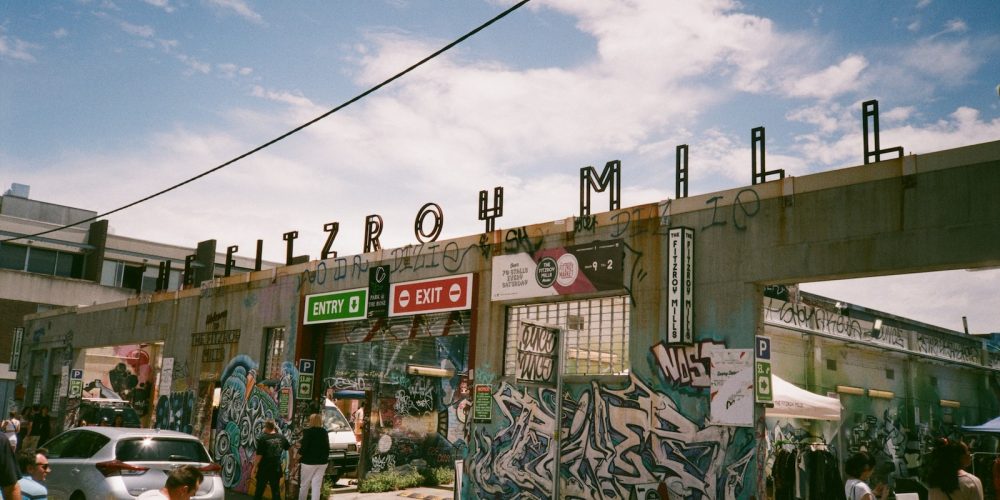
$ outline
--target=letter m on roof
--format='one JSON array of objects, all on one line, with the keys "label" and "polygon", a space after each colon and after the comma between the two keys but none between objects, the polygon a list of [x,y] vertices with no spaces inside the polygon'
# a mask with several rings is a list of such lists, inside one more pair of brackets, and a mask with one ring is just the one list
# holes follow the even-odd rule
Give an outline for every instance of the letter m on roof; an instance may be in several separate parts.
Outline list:
[{"label": "letter m on roof", "polygon": [[602,173],[598,174],[595,168],[591,166],[581,168],[580,175],[580,216],[585,217],[591,215],[591,190],[602,193],[610,187],[610,205],[609,210],[615,210],[620,208],[621,161],[616,160],[607,163]]}]

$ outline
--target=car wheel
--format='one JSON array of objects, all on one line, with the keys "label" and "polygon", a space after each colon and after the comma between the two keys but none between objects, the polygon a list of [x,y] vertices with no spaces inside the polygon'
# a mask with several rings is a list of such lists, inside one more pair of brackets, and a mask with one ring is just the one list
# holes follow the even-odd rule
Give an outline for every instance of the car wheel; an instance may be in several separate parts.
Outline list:
[{"label": "car wheel", "polygon": [[86,499],[85,495],[81,492],[77,491],[78,492],[75,492],[71,495],[70,500],[86,500]]}]

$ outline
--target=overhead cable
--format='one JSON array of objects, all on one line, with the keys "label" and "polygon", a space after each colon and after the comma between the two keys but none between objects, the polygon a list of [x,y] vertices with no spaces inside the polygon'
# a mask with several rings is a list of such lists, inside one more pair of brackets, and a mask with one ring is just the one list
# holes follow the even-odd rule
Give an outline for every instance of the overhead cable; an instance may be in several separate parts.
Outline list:
[{"label": "overhead cable", "polygon": [[522,0],[484,23],[417,62],[387,79],[337,106],[275,138],[229,160],[217,166],[162,190],[138,200],[106,212],[76,222],[33,234],[0,240],[3,243],[40,236],[96,220],[132,207],[174,190],[217,171],[275,144],[339,111],[384,87],[447,51],[518,9],[531,0]]}]

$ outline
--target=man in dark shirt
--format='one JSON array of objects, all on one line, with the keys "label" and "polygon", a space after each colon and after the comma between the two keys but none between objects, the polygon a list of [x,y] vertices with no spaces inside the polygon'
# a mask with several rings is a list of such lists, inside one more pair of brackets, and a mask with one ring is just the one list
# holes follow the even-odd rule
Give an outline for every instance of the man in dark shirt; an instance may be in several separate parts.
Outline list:
[{"label": "man in dark shirt", "polygon": [[44,445],[48,440],[50,436],[50,421],[49,408],[46,406],[42,406],[39,413],[37,413],[32,417],[31,436],[36,436],[37,440],[36,447]]},{"label": "man in dark shirt", "polygon": [[265,486],[270,486],[272,500],[280,500],[281,496],[280,489],[280,479],[283,474],[282,467],[282,453],[290,447],[286,438],[277,431],[275,420],[269,419],[264,422],[263,433],[256,439],[256,453],[254,459],[254,466],[256,482],[255,500],[262,500]]},{"label": "man in dark shirt", "polygon": [[13,450],[10,446],[0,446],[0,491],[4,500],[22,500],[22,498],[18,481],[20,477],[19,470]]}]

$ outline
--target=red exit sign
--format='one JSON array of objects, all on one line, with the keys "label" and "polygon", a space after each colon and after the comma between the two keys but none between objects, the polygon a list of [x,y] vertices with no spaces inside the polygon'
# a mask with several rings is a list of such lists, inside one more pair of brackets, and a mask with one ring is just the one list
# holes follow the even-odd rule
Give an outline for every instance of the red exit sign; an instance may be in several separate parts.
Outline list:
[{"label": "red exit sign", "polygon": [[463,275],[429,279],[391,284],[390,289],[391,298],[389,316],[396,316],[471,309],[472,273]]}]

